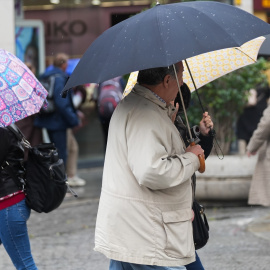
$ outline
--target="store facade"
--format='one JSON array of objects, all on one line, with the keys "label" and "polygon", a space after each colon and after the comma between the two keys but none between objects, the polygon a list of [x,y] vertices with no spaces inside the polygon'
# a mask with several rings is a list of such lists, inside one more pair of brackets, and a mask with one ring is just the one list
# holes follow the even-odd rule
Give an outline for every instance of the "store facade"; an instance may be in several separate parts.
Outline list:
[{"label": "store facade", "polygon": [[253,0],[254,4],[254,15],[269,23],[270,23],[270,0]]},{"label": "store facade", "polygon": [[33,10],[24,12],[24,18],[29,19],[42,20],[44,25],[45,33],[45,45],[46,59],[48,60],[57,52],[65,52],[72,58],[80,58],[93,41],[103,32],[117,22],[118,22],[117,18],[126,18],[141,11],[146,6],[126,6],[102,8],[103,7],[93,7],[89,7],[72,9],[68,8],[63,8],[48,10]]}]

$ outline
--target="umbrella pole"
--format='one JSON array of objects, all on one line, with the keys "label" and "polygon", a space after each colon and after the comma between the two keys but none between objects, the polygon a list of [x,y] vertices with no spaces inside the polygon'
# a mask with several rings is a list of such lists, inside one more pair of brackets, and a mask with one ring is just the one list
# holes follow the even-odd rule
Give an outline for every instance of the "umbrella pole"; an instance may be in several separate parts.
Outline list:
[{"label": "umbrella pole", "polygon": [[177,74],[175,66],[175,64],[173,64],[173,68],[174,70],[177,83],[179,92],[182,105],[186,121],[187,127],[188,127],[188,131],[190,139],[190,142],[192,142],[195,140],[192,137],[192,136],[189,123],[187,115],[185,106],[181,90]]},{"label": "umbrella pole", "polygon": [[[173,68],[174,70],[177,83],[179,92],[182,105],[186,121],[188,131],[190,139],[190,145],[193,146],[195,145],[195,142],[192,136],[188,119],[184,102],[180,86],[176,70],[175,66],[173,63]],[[202,173],[205,171],[205,162],[204,155],[198,155],[199,163],[200,161],[200,166],[198,170],[201,174]]]}]

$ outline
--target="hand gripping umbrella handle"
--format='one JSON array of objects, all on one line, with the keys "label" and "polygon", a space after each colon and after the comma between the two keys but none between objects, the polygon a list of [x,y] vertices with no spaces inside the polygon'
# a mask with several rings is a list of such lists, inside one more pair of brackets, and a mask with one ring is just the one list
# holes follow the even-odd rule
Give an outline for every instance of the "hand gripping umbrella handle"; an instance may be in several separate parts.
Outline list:
[{"label": "hand gripping umbrella handle", "polygon": [[[200,166],[198,170],[200,173],[204,173],[205,171],[205,161],[204,156],[200,154],[199,156],[198,154],[199,163],[200,161]],[[195,144],[195,142],[191,142],[190,145],[190,146],[194,146]]]}]

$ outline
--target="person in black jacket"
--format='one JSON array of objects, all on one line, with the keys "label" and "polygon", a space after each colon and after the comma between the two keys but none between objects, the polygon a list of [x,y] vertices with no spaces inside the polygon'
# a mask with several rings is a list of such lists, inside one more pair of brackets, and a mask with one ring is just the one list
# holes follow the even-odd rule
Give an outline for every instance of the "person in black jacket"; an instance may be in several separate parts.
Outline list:
[{"label": "person in black jacket", "polygon": [[[194,137],[197,136],[197,140],[199,140],[198,144],[200,144],[204,151],[205,159],[209,156],[213,146],[213,136],[207,135],[203,135],[202,129],[205,125],[205,121],[207,122],[206,126],[211,126],[213,129],[213,124],[210,117],[206,111],[203,115],[203,118],[200,123],[200,126],[196,126],[192,128],[192,134]],[[174,103],[179,106],[175,121],[174,123],[184,141],[187,147],[189,144],[189,136],[187,128],[184,123],[181,117],[183,110],[183,106],[180,98],[180,94],[178,93]],[[184,82],[181,87],[181,91],[183,98],[185,109],[188,109],[189,105],[190,105],[191,93],[187,85]],[[187,270],[205,270],[198,255],[196,251],[196,261],[192,263],[185,266]],[[196,186],[196,176],[195,173],[192,177],[193,187]]]},{"label": "person in black jacket", "polygon": [[[32,256],[27,228],[27,221],[30,215],[30,209],[25,202],[25,195],[23,191],[23,186],[18,186],[10,175],[7,170],[7,166],[11,167],[17,177],[23,181],[25,172],[23,164],[24,160],[24,148],[13,133],[9,130],[10,126],[6,128],[0,127],[0,175],[0,244],[2,243],[17,270],[18,269],[36,270],[37,268]],[[15,124],[12,128],[16,129]]]}]

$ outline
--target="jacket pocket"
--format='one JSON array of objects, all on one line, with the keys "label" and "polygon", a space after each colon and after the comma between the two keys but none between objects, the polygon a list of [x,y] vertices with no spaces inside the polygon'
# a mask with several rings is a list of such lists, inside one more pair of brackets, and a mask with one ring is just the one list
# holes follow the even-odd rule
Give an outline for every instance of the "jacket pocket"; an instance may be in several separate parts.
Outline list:
[{"label": "jacket pocket", "polygon": [[175,258],[180,258],[191,257],[194,253],[195,250],[194,247],[192,231],[192,209],[184,209],[180,210],[165,212],[162,213],[163,220],[163,224],[165,231],[166,236],[166,240],[165,253],[169,256]]}]

